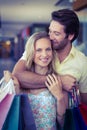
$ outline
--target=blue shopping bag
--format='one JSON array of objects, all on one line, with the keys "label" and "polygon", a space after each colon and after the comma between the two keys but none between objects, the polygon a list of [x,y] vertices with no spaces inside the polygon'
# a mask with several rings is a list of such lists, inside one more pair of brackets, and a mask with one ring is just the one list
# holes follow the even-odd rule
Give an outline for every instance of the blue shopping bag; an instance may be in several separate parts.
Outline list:
[{"label": "blue shopping bag", "polygon": [[63,130],[77,130],[76,127],[74,118],[72,108],[68,108],[70,109],[66,109],[65,117],[64,122]]},{"label": "blue shopping bag", "polygon": [[36,130],[35,120],[34,119],[31,107],[29,101],[28,95],[26,94],[21,94],[20,97],[20,128],[22,128],[18,130]]},{"label": "blue shopping bag", "polygon": [[87,130],[87,127],[81,113],[79,109],[79,107],[76,107],[72,109],[73,111],[74,118],[76,127],[76,130]]},{"label": "blue shopping bag", "polygon": [[66,110],[64,123],[63,130],[87,130],[87,127],[82,115],[82,114],[79,108],[79,102],[80,104],[79,100],[79,96],[77,94],[77,90],[78,89],[74,88],[72,93],[69,93],[69,108]]}]

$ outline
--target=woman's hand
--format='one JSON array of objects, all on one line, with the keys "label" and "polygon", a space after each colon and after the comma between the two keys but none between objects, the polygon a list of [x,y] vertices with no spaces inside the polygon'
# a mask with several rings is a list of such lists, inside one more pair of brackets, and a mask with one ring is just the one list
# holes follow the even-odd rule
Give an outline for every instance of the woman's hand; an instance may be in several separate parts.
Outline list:
[{"label": "woman's hand", "polygon": [[19,94],[21,92],[20,85],[16,77],[12,75],[12,73],[8,70],[4,70],[4,74],[5,82],[9,82],[10,79],[14,80],[13,81],[16,93],[17,94]]},{"label": "woman's hand", "polygon": [[62,98],[63,94],[62,89],[62,85],[60,77],[59,77],[54,74],[50,75],[47,76],[47,81],[45,83],[47,87],[52,94],[52,95],[58,99]]},{"label": "woman's hand", "polygon": [[4,74],[5,82],[9,82],[10,78],[11,80],[12,75],[10,71],[6,70],[3,71]]}]

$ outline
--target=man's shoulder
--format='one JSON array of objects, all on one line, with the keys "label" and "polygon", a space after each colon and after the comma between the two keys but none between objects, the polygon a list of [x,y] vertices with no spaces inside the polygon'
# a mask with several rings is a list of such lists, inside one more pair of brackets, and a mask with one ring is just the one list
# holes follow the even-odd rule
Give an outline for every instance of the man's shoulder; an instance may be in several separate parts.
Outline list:
[{"label": "man's shoulder", "polygon": [[77,57],[82,58],[86,60],[87,60],[87,56],[82,52],[76,48],[74,46],[74,50],[76,54],[76,56],[79,56]]},{"label": "man's shoulder", "polygon": [[72,64],[76,65],[77,66],[81,69],[82,67],[82,70],[86,68],[87,68],[86,65],[87,67],[87,56],[76,48],[74,46],[72,49],[73,54],[73,58],[69,61],[71,62],[72,59]]},{"label": "man's shoulder", "polygon": [[87,56],[83,53],[81,51],[77,50],[76,56],[76,60],[75,60],[78,65],[82,68],[82,70],[87,68]]}]

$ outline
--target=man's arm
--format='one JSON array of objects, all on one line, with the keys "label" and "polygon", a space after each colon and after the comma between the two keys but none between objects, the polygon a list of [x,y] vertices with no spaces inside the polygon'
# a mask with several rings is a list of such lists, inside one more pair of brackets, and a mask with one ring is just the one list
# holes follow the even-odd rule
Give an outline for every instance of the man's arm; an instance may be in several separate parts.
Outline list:
[{"label": "man's arm", "polygon": [[26,61],[24,60],[19,60],[14,67],[12,74],[15,76],[16,76],[16,77],[20,83],[23,88],[41,88],[46,87],[45,84],[46,76],[42,76],[27,70],[26,71],[26,67],[25,64],[26,66]]},{"label": "man's arm", "polygon": [[[39,75],[30,71],[26,70],[26,61],[24,60],[19,60],[16,64],[13,70],[12,74],[15,76],[16,76],[16,77],[20,83],[23,88],[42,88],[47,86],[45,86],[46,76]],[[62,83],[66,91],[67,90],[68,91],[72,89],[72,86],[74,86],[74,82],[77,80],[75,78],[69,75],[63,75],[65,76],[60,76],[62,81]]]}]

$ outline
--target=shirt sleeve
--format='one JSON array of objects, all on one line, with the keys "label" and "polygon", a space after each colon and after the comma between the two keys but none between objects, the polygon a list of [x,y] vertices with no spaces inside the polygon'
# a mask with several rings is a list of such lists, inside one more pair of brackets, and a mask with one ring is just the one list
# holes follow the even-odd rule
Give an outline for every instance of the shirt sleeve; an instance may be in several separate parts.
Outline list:
[{"label": "shirt sleeve", "polygon": [[80,92],[85,93],[87,93],[87,62],[86,62],[82,64],[85,64],[82,69],[82,75],[80,80],[80,84],[79,82],[80,85],[79,88]]},{"label": "shirt sleeve", "polygon": [[21,56],[20,60],[26,60],[26,51],[24,51],[22,57]]}]

